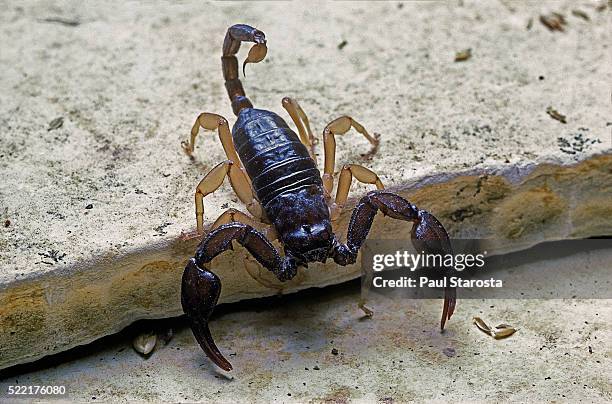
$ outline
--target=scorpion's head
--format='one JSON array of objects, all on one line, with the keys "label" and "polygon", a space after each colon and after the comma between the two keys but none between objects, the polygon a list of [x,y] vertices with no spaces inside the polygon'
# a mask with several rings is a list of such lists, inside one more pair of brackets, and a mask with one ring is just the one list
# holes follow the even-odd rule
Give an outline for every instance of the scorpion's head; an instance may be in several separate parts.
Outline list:
[{"label": "scorpion's head", "polygon": [[298,262],[298,264],[305,264],[309,262],[325,262],[329,255],[334,245],[334,236],[329,222],[319,222],[312,224],[301,223],[291,231],[285,234],[283,239],[284,243],[285,253],[294,257]]},{"label": "scorpion's head", "polygon": [[315,188],[307,188],[284,198],[279,198],[279,202],[276,208],[283,212],[277,216],[279,220],[274,223],[276,229],[283,244],[286,255],[295,258],[298,265],[304,265],[310,262],[324,262],[330,255],[335,244],[335,238],[332,228],[327,205],[321,192]]}]

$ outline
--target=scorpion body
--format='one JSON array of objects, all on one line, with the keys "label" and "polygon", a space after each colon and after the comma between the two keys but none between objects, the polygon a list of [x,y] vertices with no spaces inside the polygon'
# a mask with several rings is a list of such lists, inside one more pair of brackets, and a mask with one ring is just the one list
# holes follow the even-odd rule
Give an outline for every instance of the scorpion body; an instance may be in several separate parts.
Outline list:
[{"label": "scorpion body", "polygon": [[278,198],[289,193],[294,193],[303,188],[312,186],[320,188],[321,196],[323,191],[319,171],[304,145],[297,136],[279,116],[269,111],[254,109],[249,109],[241,111],[233,131],[233,138],[239,156],[253,184],[253,188],[267,215],[272,219],[277,213],[270,205]]},{"label": "scorpion body", "polygon": [[[283,282],[295,277],[299,267],[307,267],[309,262],[324,262],[330,258],[340,265],[353,264],[378,212],[396,219],[412,222],[412,244],[420,251],[431,253],[451,253],[452,249],[445,228],[432,214],[418,208],[400,196],[385,190],[378,176],[368,169],[358,165],[345,165],[340,172],[335,201],[331,197],[334,183],[335,149],[335,135],[342,135],[352,128],[364,135],[376,151],[378,139],[369,135],[363,126],[348,116],[338,118],[327,125],[323,133],[325,156],[323,175],[318,170],[313,148],[314,140],[306,115],[297,102],[290,98],[284,98],[282,104],[298,129],[297,135],[282,118],[273,112],[255,108],[246,96],[238,75],[238,62],[235,56],[243,41],[255,43],[243,65],[262,61],[267,52],[265,35],[260,31],[242,23],[228,29],[223,45],[222,67],[227,91],[237,120],[231,133],[226,119],[216,114],[202,113],[193,125],[190,141],[182,146],[191,157],[199,129],[217,130],[228,160],[214,167],[196,187],[195,198],[198,233],[204,236],[193,258],[189,260],[183,275],[181,297],[183,309],[189,319],[193,333],[203,350],[214,363],[226,370],[233,369],[215,345],[207,323],[220,296],[221,282],[210,268],[211,261],[218,255],[232,247],[232,241],[236,241],[247,249],[254,258]],[[251,216],[233,209],[225,211],[204,235],[203,224],[203,198],[220,187],[226,176],[241,201],[245,204]],[[359,201],[350,219],[346,243],[341,243],[333,233],[333,225],[345,204],[353,177],[363,183],[375,185],[379,190],[370,192]],[[441,323],[442,330],[455,309],[455,288],[446,288]],[[283,246],[283,256],[270,242],[277,238]],[[361,303],[360,307],[368,316],[373,313]]]},{"label": "scorpion body", "polygon": [[233,137],[238,154],[252,182],[253,189],[264,210],[267,217],[274,226],[285,247],[285,254],[302,263],[313,261],[322,261],[332,247],[332,232],[329,211],[325,198],[319,171],[305,146],[298,137],[279,116],[269,111],[254,109],[242,109],[233,130]]}]

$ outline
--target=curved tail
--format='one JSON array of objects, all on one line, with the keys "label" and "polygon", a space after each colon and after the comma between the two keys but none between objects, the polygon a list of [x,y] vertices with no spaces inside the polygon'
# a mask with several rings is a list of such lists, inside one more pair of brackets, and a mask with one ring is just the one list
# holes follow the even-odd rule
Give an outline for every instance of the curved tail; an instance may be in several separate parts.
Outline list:
[{"label": "curved tail", "polygon": [[225,81],[225,85],[232,104],[233,111],[237,117],[241,109],[246,108],[253,108],[252,104],[246,96],[241,82],[239,78],[238,67],[238,62],[236,56],[242,42],[254,42],[255,44],[250,50],[247,58],[243,64],[243,75],[246,63],[255,63],[259,62],[265,58],[267,51],[265,35],[264,33],[248,25],[242,24],[237,24],[230,27],[226,34],[223,45],[222,68]]}]

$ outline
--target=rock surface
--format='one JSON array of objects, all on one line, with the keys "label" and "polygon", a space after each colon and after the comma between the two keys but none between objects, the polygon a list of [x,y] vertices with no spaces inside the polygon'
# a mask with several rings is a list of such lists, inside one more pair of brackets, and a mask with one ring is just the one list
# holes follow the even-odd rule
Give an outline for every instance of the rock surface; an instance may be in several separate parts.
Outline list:
[{"label": "rock surface", "polygon": [[[194,229],[193,188],[208,169],[225,158],[216,135],[201,134],[193,162],[179,148],[199,111],[216,112],[233,121],[219,66],[220,45],[226,28],[233,23],[248,22],[267,32],[269,51],[266,62],[248,67],[244,87],[256,106],[283,112],[279,100],[288,95],[299,99],[317,133],[330,119],[349,113],[383,139],[374,159],[362,161],[368,143],[354,133],[338,138],[337,169],[346,162],[362,163],[377,172],[388,187],[435,214],[455,237],[489,237],[500,241],[498,251],[511,251],[545,240],[610,234],[612,227],[612,168],[608,82],[611,73],[610,34],[607,13],[585,3],[589,21],[571,15],[574,2],[559,2],[454,6],[446,3],[378,3],[301,5],[280,3],[262,7],[258,4],[94,5],[58,1],[44,4],[26,2],[2,8],[2,42],[0,95],[0,199],[0,368],[32,360],[114,333],[137,319],[180,315],[179,292],[181,271],[197,242],[181,237]],[[222,302],[280,293],[255,282],[243,270],[243,250],[221,256],[213,265],[223,280]],[[340,282],[358,276],[359,267],[312,266],[282,292]],[[209,223],[228,207],[242,208],[226,185],[205,201]],[[538,22],[540,13],[560,11],[569,19],[564,32],[551,32]],[[372,237],[408,235],[406,224],[378,219]],[[455,63],[455,52],[471,47],[472,58]],[[548,106],[567,116],[565,124],[546,114]],[[352,197],[362,196],[368,187],[354,185]],[[337,228],[344,235],[349,208]]]}]

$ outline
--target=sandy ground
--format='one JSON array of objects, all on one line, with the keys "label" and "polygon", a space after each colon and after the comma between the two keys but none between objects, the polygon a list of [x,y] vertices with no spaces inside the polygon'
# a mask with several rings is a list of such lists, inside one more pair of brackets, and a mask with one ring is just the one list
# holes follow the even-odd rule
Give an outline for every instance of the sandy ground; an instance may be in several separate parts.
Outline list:
[{"label": "sandy ground", "polygon": [[[227,374],[217,368],[203,355],[183,319],[139,323],[120,334],[34,364],[0,372],[0,399],[13,399],[5,394],[8,385],[64,385],[70,400],[105,402],[129,401],[284,402],[313,402],[342,403],[350,401],[383,403],[432,400],[438,401],[519,402],[609,402],[612,398],[610,383],[612,344],[611,332],[612,300],[566,299],[494,299],[460,300],[457,312],[442,335],[437,328],[441,301],[395,299],[377,294],[371,295],[370,304],[376,311],[372,319],[362,318],[356,306],[360,287],[358,281],[280,298],[270,298],[225,305],[214,316],[211,327],[217,342],[235,368]],[[545,275],[554,290],[568,289],[567,278],[556,275],[580,268],[585,277],[603,283],[598,274],[609,271],[612,249],[572,254],[562,258],[524,263],[513,270],[519,274],[535,270]],[[131,339],[142,330],[162,331],[169,327],[175,328],[175,336],[166,346],[161,343],[148,359],[143,359],[131,349]],[[509,323],[520,330],[505,340],[496,340],[482,333],[472,323],[472,316],[480,316],[490,324]]]}]

